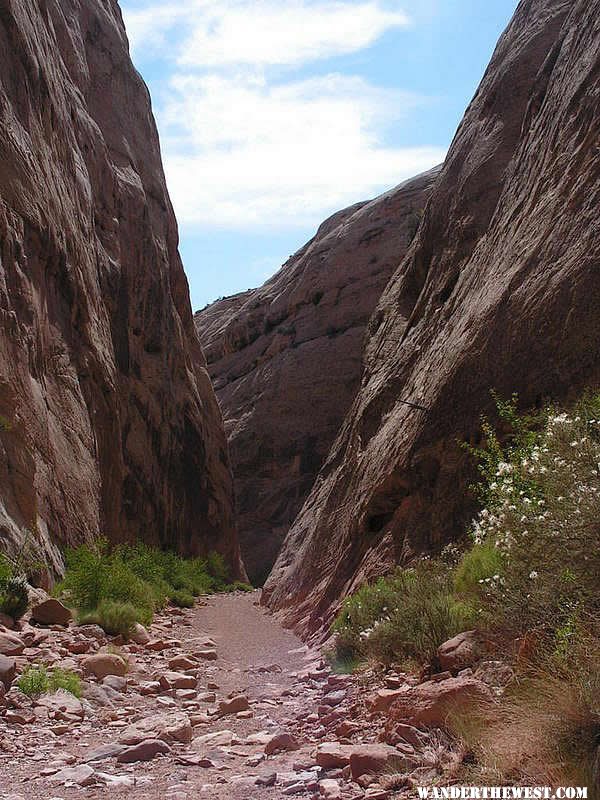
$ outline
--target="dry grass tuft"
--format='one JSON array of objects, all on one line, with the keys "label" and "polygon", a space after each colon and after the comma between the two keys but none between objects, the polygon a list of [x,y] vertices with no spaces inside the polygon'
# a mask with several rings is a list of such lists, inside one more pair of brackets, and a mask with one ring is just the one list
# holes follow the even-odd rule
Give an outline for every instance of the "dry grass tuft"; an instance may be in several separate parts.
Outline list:
[{"label": "dry grass tuft", "polygon": [[590,786],[590,797],[600,796],[598,765],[600,742],[600,644],[597,639],[587,639],[579,664],[555,665],[554,672],[538,670],[517,681],[507,692],[498,706],[481,708],[475,713],[453,720],[453,730],[469,754],[464,767],[465,774],[482,782],[511,781],[526,785],[572,786]]}]

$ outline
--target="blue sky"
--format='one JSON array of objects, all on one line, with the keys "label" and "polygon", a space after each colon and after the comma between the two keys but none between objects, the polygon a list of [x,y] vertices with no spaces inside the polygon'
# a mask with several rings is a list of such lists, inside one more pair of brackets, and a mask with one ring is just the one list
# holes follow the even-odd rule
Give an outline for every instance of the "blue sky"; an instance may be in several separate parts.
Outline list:
[{"label": "blue sky", "polygon": [[179,223],[180,247],[189,281],[194,311],[217,297],[260,285],[292,253],[309,239],[322,219],[349,204],[372,197],[441,161],[489,60],[495,44],[518,4],[515,0],[303,0],[121,0],[134,62],[149,86],[159,130],[167,181]]}]

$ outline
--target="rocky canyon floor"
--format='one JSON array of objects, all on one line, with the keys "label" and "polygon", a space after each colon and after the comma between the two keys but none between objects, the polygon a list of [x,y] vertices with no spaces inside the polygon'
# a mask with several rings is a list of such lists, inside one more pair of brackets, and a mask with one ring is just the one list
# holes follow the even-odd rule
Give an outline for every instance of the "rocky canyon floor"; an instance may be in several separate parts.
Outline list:
[{"label": "rocky canyon floor", "polygon": [[[144,643],[112,645],[98,626],[44,627],[23,623],[16,632],[0,628],[0,641],[4,668],[14,657],[18,674],[26,663],[53,663],[82,673],[84,690],[81,702],[62,691],[31,700],[19,692],[14,681],[4,698],[0,728],[0,800],[66,800],[73,797],[159,800],[281,798],[290,796],[382,800],[388,797],[416,797],[414,786],[451,772],[457,756],[435,725],[435,705],[446,689],[452,694],[486,684],[468,676],[453,678],[447,672],[434,681],[419,684],[416,678],[392,672],[354,676],[333,674],[318,650],[306,646],[259,605],[259,592],[211,596],[191,610],[168,609],[155,619]],[[402,722],[390,735],[388,707],[401,694],[414,694],[418,714],[426,707],[429,731]],[[415,696],[429,685],[429,699]]]}]

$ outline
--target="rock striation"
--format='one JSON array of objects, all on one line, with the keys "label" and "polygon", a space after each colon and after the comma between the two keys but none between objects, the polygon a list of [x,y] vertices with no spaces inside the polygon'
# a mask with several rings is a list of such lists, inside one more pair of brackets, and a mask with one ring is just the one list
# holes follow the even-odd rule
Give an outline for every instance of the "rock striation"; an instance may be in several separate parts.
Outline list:
[{"label": "rock striation", "polygon": [[270,570],[289,527],[308,494],[360,383],[365,326],[383,289],[411,241],[438,172],[437,168],[401,185],[370,202],[357,204],[336,214],[322,224],[313,239],[286,262],[279,272],[259,288],[217,301],[195,315],[195,321],[226,422],[235,481],[242,552],[250,577],[259,584]]},{"label": "rock striation", "polygon": [[232,483],[221,417],[193,325],[187,284],[178,253],[177,227],[165,185],[156,131],[146,87],[132,65],[120,10],[115,0],[0,0],[0,537],[5,548],[19,549],[29,529],[56,571],[61,567],[57,545],[74,544],[101,533],[113,540],[141,539],[192,554],[218,548],[240,572],[232,506]]},{"label": "rock striation", "polygon": [[600,310],[600,227],[597,214],[600,200],[600,0],[522,0],[499,42],[489,66],[457,132],[412,247],[385,290],[370,323],[361,388],[309,496],[290,531],[264,592],[264,600],[289,623],[306,633],[324,628],[340,599],[363,581],[420,552],[430,551],[463,534],[471,511],[466,488],[473,473],[459,440],[476,440],[480,413],[491,410],[490,388],[507,397],[516,390],[524,407],[539,404],[546,396],[563,400],[600,379],[597,338]]}]

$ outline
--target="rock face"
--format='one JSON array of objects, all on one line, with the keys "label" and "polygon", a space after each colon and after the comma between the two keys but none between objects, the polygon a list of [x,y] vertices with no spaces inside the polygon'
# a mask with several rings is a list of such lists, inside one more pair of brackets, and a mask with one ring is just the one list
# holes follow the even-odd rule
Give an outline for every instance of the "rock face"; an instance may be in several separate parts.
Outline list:
[{"label": "rock face", "polygon": [[322,224],[314,238],[291,258],[276,275],[259,288],[217,302],[195,315],[195,321],[225,418],[235,479],[242,553],[251,579],[259,583],[268,574],[290,525],[307,496],[359,385],[365,326],[387,282],[409,246],[438,170],[431,170],[372,201],[342,210]]},{"label": "rock face", "polygon": [[471,511],[466,490],[472,469],[458,441],[477,437],[480,413],[492,410],[490,388],[507,397],[516,390],[524,407],[541,402],[544,397],[563,399],[600,380],[597,338],[600,303],[599,146],[600,46],[600,1],[523,0],[498,44],[489,67],[457,133],[411,249],[387,287],[370,322],[361,388],[311,493],[290,532],[262,597],[290,623],[307,632],[322,628],[343,596],[364,581],[417,552],[430,550],[463,533]]},{"label": "rock face", "polygon": [[74,544],[100,532],[113,540],[140,538],[191,553],[220,549],[239,571],[239,558],[232,517],[232,485],[221,418],[193,326],[187,284],[178,253],[177,228],[164,181],[157,136],[147,90],[132,65],[119,7],[114,0],[50,0],[46,2],[0,0],[0,485],[0,536],[8,548],[19,548],[27,529],[33,531],[55,569],[61,568],[56,544]]}]

